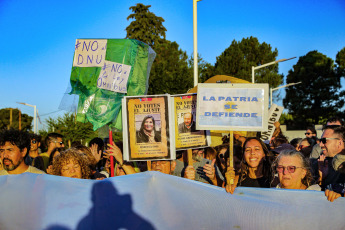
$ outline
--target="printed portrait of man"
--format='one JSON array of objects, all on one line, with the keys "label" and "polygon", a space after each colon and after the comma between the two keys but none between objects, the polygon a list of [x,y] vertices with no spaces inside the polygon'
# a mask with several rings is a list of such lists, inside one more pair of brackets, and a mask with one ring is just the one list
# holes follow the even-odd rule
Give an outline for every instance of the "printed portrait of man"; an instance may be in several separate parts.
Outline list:
[{"label": "printed portrait of man", "polygon": [[178,127],[179,134],[180,133],[187,133],[194,132],[196,131],[195,122],[193,120],[193,114],[189,112],[183,115],[184,122],[179,124]]}]

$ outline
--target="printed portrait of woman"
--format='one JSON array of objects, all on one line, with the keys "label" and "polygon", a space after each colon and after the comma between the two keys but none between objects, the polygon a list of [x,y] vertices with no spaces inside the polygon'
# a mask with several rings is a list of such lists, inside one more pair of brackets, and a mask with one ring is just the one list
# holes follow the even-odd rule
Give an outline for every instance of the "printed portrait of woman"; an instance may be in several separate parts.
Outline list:
[{"label": "printed portrait of woman", "polygon": [[157,131],[156,127],[156,123],[154,117],[150,115],[146,116],[145,116],[141,123],[140,130],[136,132],[136,142],[139,143],[150,143],[161,142],[161,135],[160,131]]}]

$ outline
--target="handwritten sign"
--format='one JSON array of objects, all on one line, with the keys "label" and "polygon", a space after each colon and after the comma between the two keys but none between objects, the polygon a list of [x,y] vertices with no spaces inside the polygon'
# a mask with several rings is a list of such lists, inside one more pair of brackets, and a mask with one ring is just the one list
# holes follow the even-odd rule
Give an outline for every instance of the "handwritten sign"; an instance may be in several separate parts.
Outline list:
[{"label": "handwritten sign", "polygon": [[109,90],[115,92],[123,93],[127,93],[127,84],[131,68],[131,66],[105,60],[97,81],[97,87],[103,89]]},{"label": "handwritten sign", "polygon": [[73,65],[75,67],[102,67],[104,64],[105,57],[106,53],[107,39],[77,39],[76,41],[75,48],[75,52],[74,56]]},{"label": "handwritten sign", "polygon": [[269,111],[268,127],[268,131],[262,132],[261,134],[261,138],[260,138],[262,141],[269,140],[271,139],[275,129],[274,123],[278,121],[279,121],[281,115],[284,108],[273,103]]},{"label": "handwritten sign", "polygon": [[249,131],[266,131],[267,129],[268,88],[268,84],[219,84],[213,83],[215,84],[198,84],[197,105],[197,129],[202,130],[226,130]]},{"label": "handwritten sign", "polygon": [[175,158],[175,149],[171,146],[170,141],[169,104],[170,101],[168,95],[152,95],[148,96],[144,96],[124,97],[122,104],[123,104],[123,117],[124,121],[123,125],[124,147],[124,159],[129,161],[152,160],[167,160]]}]

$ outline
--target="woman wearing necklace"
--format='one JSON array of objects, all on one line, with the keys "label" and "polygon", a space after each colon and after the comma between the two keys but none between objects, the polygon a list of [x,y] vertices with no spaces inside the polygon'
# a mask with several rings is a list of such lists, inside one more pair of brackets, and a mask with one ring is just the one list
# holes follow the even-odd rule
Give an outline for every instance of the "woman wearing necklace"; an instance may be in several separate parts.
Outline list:
[{"label": "woman wearing necklace", "polygon": [[153,117],[154,116],[148,115],[143,119],[140,130],[138,131],[137,131],[136,135],[137,143],[148,143],[161,142],[161,137],[160,132],[156,130],[155,121]]},{"label": "woman wearing necklace", "polygon": [[255,137],[252,137],[247,139],[244,143],[243,152],[243,158],[241,163],[241,167],[238,173],[235,178],[235,183],[232,185],[226,185],[226,192],[233,194],[235,188],[239,186],[244,187],[256,187],[269,188],[271,179],[271,169],[268,155],[269,152],[265,144],[259,139]]}]

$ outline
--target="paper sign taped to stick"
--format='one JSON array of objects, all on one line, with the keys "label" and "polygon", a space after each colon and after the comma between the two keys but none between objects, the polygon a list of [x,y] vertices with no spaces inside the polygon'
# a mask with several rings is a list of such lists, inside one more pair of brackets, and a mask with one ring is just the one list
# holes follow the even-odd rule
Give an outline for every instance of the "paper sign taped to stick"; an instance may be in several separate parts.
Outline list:
[{"label": "paper sign taped to stick", "polygon": [[97,87],[99,88],[108,90],[121,93],[127,93],[127,84],[129,75],[131,70],[131,66],[105,60],[97,81]]},{"label": "paper sign taped to stick", "polygon": [[268,127],[268,131],[262,132],[261,134],[261,138],[260,138],[262,141],[271,140],[273,134],[275,130],[275,128],[274,123],[278,121],[279,121],[281,115],[283,110],[284,110],[284,107],[279,106],[273,103],[269,111]]},{"label": "paper sign taped to stick", "polygon": [[173,106],[171,117],[174,122],[175,134],[175,146],[177,150],[180,150],[192,148],[200,148],[209,146],[211,141],[209,131],[201,130],[196,130],[196,116],[197,94],[182,94],[178,95],[171,96],[172,108]]},{"label": "paper sign taped to stick", "polygon": [[102,67],[104,63],[106,53],[107,39],[77,39],[76,41],[75,48],[75,52],[74,57],[73,66],[78,67]]},{"label": "paper sign taped to stick", "polygon": [[144,96],[124,97],[123,102],[123,117],[124,121],[123,125],[124,149],[124,159],[129,161],[152,160],[169,160],[175,158],[175,150],[172,146],[170,141],[169,106],[170,100],[168,95],[151,95],[149,96]]},{"label": "paper sign taped to stick", "polygon": [[267,131],[268,95],[268,84],[215,84],[203,84],[198,84],[197,105],[197,129],[204,130],[226,130],[249,131]]}]

